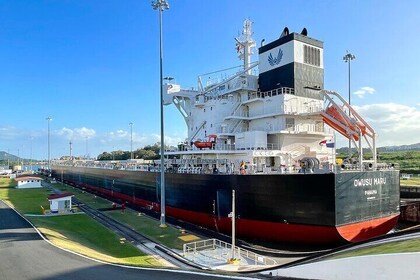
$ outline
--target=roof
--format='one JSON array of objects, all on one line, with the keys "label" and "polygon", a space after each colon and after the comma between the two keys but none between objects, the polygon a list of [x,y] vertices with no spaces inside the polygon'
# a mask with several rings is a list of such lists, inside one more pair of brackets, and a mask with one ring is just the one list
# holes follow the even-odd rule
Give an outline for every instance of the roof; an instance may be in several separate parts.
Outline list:
[{"label": "roof", "polygon": [[19,177],[15,179],[16,181],[31,180],[44,180],[40,177],[32,176],[22,176],[24,177]]},{"label": "roof", "polygon": [[60,198],[69,197],[74,196],[74,194],[69,192],[62,192],[64,193],[56,194],[52,194],[48,196],[48,200],[52,200]]}]

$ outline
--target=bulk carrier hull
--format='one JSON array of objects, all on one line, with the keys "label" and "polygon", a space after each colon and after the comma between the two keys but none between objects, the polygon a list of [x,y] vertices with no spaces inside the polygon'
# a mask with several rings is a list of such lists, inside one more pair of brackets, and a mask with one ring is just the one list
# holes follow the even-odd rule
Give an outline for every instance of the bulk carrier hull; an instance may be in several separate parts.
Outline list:
[{"label": "bulk carrier hull", "polygon": [[[262,240],[272,242],[283,242],[325,244],[362,241],[389,232],[395,225],[399,216],[399,170],[383,170],[379,171],[359,171],[340,173],[310,174],[266,174],[262,175],[210,174],[191,174],[165,173],[166,189],[166,215],[225,234],[231,234],[231,219],[227,216],[232,210],[232,189],[236,190],[236,231],[238,237],[249,240]],[[158,212],[160,211],[160,172],[118,170],[68,166],[52,166],[52,176],[61,181],[99,193],[107,197]]]}]

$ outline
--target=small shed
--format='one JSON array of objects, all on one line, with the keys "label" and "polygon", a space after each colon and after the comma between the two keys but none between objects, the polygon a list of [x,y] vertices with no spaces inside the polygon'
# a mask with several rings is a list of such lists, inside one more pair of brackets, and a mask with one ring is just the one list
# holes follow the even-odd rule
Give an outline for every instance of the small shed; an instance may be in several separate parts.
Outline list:
[{"label": "small shed", "polygon": [[25,176],[23,177],[19,177],[15,179],[17,182],[18,183],[17,188],[23,189],[24,188],[42,188],[41,183],[43,179],[39,177],[33,176]]},{"label": "small shed", "polygon": [[74,194],[67,192],[63,192],[65,193],[56,194],[52,194],[48,196],[48,199],[50,203],[50,209],[51,213],[62,213],[69,212],[71,211],[72,203],[72,198]]}]

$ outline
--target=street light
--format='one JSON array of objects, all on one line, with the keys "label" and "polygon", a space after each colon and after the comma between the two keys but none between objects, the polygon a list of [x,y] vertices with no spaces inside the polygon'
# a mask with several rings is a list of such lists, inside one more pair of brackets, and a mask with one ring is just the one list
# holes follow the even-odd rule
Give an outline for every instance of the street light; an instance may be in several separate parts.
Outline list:
[{"label": "street light", "polygon": [[133,124],[132,122],[129,123],[130,127],[131,141],[130,148],[131,146],[130,150],[131,154],[130,152],[130,158],[132,161],[133,157],[133,134],[132,130]]},{"label": "street light", "polygon": [[86,136],[86,159],[89,159],[88,152],[88,138],[90,137]]},{"label": "street light", "polygon": [[[356,57],[347,50],[346,53],[346,54],[343,58],[344,62],[347,63],[348,63],[348,99],[349,107],[351,104],[351,61],[355,59]],[[349,158],[351,155],[351,138],[349,138]],[[349,110],[349,117],[351,117],[350,108]]]},{"label": "street light", "polygon": [[161,135],[160,151],[161,157],[161,208],[160,227],[166,227],[165,220],[165,188],[164,165],[164,125],[163,102],[163,68],[162,64],[163,59],[162,48],[162,11],[169,9],[169,3],[165,0],[157,0],[152,2],[152,6],[154,10],[159,10],[159,30],[160,40],[159,44],[160,50],[160,80],[159,84],[160,88],[160,113]]},{"label": "street light", "polygon": [[48,125],[48,171],[50,171],[50,121],[53,119],[50,116],[46,118]]},{"label": "street light", "polygon": [[33,171],[32,168],[32,150],[33,152],[32,148],[32,144],[34,143],[32,143],[34,138],[32,135],[30,138],[30,171],[31,175]]},{"label": "street light", "polygon": [[72,142],[70,139],[69,144],[69,155],[71,162],[72,160]]}]

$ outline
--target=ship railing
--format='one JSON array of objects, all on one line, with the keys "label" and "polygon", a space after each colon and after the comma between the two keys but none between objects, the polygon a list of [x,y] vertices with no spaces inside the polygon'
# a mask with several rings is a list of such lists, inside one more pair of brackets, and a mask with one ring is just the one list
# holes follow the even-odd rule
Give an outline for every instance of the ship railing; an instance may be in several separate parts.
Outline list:
[{"label": "ship railing", "polygon": [[[176,165],[185,165],[189,164],[193,165],[212,164],[226,164],[230,163],[230,160],[228,159],[207,159],[195,158],[193,159],[165,159],[165,164]],[[155,162],[156,164],[160,164],[160,160],[156,160]]]},{"label": "ship railing", "polygon": [[189,243],[183,244],[183,256],[193,262],[207,266],[212,266],[220,264],[220,262],[225,263],[229,259],[236,258],[234,259],[240,260],[240,264],[247,265],[273,266],[278,264],[277,260],[261,255],[257,254],[248,250],[235,246],[233,251],[231,244],[217,239],[208,239]]},{"label": "ship railing", "polygon": [[179,167],[178,169],[178,173],[183,173],[198,174],[202,173],[202,167]]},{"label": "ship railing", "polygon": [[[255,68],[258,64],[258,62],[253,62],[251,66],[244,70],[241,66],[237,66],[230,68],[224,69],[219,71],[213,72],[198,76],[198,87],[200,91],[206,95],[219,95],[242,88],[253,88],[257,89],[257,75],[250,75],[246,73]],[[203,87],[203,77],[207,82],[206,87]],[[254,77],[253,79],[248,78],[250,77]],[[242,69],[239,72],[238,69]]]},{"label": "ship railing", "polygon": [[265,106],[259,110],[255,110],[250,113],[250,112],[244,109],[239,106],[240,110],[236,109],[233,112],[230,116],[242,118],[263,118],[268,116],[270,117],[273,115],[280,115],[287,114],[292,115],[307,114],[311,114],[321,112],[323,106],[309,106],[311,107],[301,106],[288,105],[278,106],[277,104],[273,104],[273,105],[269,107]]},{"label": "ship railing", "polygon": [[288,94],[295,95],[294,88],[285,87],[281,87],[279,88],[264,92],[259,91],[255,93],[252,93],[248,95],[248,100],[254,99],[257,98],[265,98],[280,95],[284,94]]},{"label": "ship railing", "polygon": [[275,143],[267,143],[267,150],[279,150],[281,149],[279,144]]},{"label": "ship railing", "polygon": [[235,150],[235,144],[221,144],[219,143],[215,145],[215,149],[218,150],[225,150],[223,151]]}]

